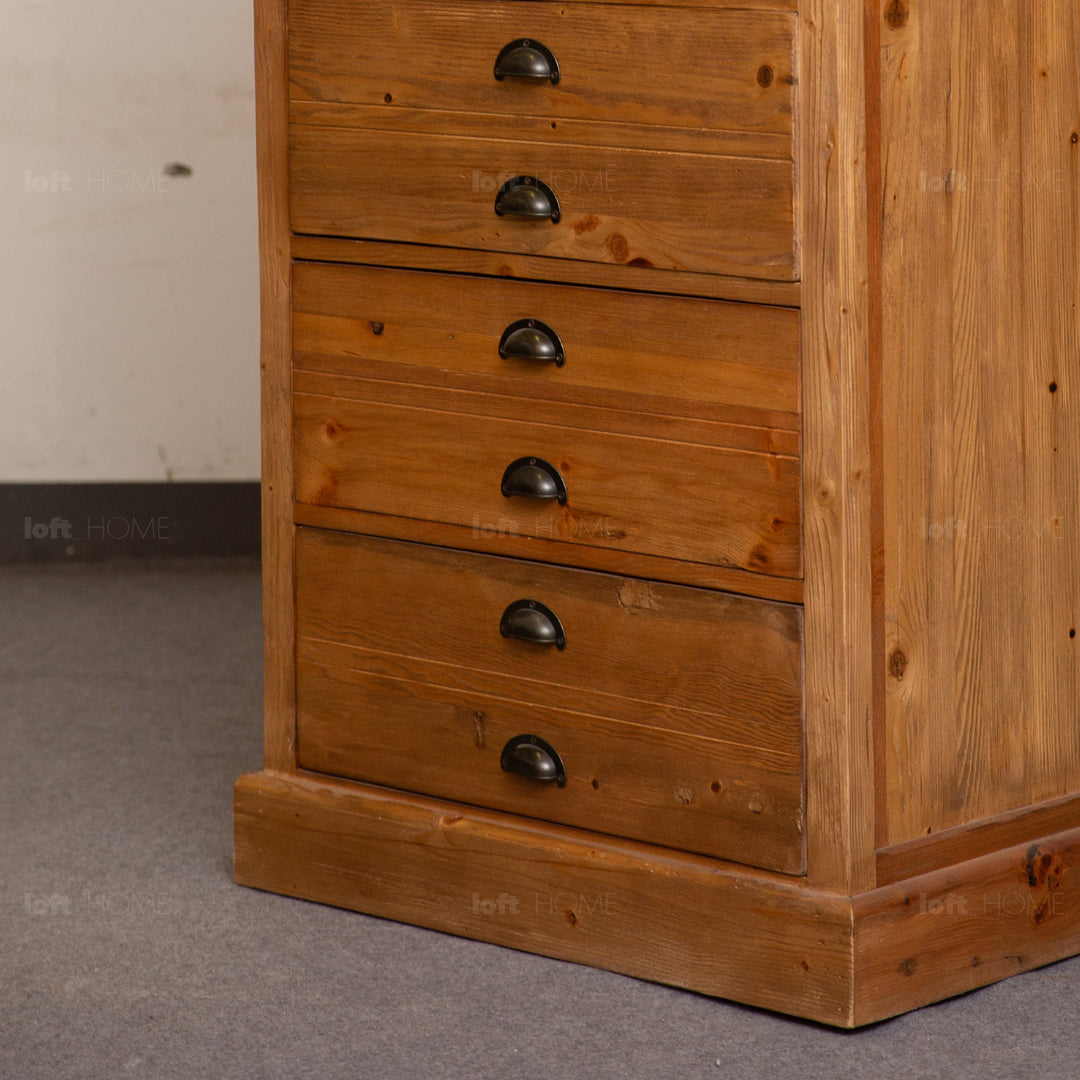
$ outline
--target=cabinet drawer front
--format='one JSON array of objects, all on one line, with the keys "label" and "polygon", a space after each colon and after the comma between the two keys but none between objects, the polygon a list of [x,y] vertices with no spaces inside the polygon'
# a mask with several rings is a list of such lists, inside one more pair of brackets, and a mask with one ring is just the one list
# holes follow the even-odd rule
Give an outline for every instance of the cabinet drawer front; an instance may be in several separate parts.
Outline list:
[{"label": "cabinet drawer front", "polygon": [[[788,281],[797,279],[793,218],[793,176],[791,162],[685,153],[659,153],[625,149],[297,125],[290,130],[291,220],[295,232],[440,245]],[[560,205],[559,221],[495,215],[498,188],[520,175],[547,185]]]},{"label": "cabinet drawer front", "polygon": [[[295,497],[299,502],[361,510],[472,527],[474,532],[543,538],[732,567],[779,576],[797,577],[801,571],[799,459],[470,413],[456,398],[440,408],[419,408],[378,399],[381,384],[356,381],[370,400],[299,393],[294,396]],[[504,473],[519,459],[536,459],[553,468],[565,484],[566,500],[503,494]]]},{"label": "cabinet drawer front", "polygon": [[[528,701],[763,748],[785,755],[800,752],[801,607],[700,589],[333,531],[297,529],[297,636],[337,643],[357,655],[359,665],[373,672]],[[566,645],[561,650],[501,636],[500,621],[507,607],[521,599],[534,599],[554,612],[565,629]]]},{"label": "cabinet drawer front", "polygon": [[[799,608],[700,590],[338,533],[301,529],[297,533],[298,745],[301,766],[799,873],[802,865],[801,625]],[[567,770],[564,788],[503,773],[498,756],[509,737],[535,734],[555,747]],[[531,597],[555,613],[566,632],[564,649],[502,636],[498,627],[507,606]]]},{"label": "cabinet drawer front", "polygon": [[[752,748],[485,695],[371,674],[337,663],[331,650],[304,648],[298,668],[298,764],[303,768],[571,825],[789,873],[804,873],[802,773],[799,759],[770,756]],[[513,775],[500,768],[500,752],[510,739],[535,733],[557,752],[567,773],[565,787]]]},{"label": "cabinet drawer front", "polygon": [[[293,345],[297,368],[488,390],[530,397],[702,417],[742,428],[777,427],[790,433],[799,430],[799,313],[795,309],[425,272],[298,262],[293,275]],[[500,342],[509,328],[529,318],[551,331],[562,350],[562,362],[500,354]]]},{"label": "cabinet drawer front", "polygon": [[[741,132],[774,136],[777,151],[790,156],[793,106],[794,17],[790,13],[545,3],[528,0],[477,3],[473,0],[332,0],[291,0],[289,16],[291,97],[296,100],[377,106],[389,114],[411,109],[475,113],[476,133],[517,138],[520,115],[538,115],[555,122],[565,119],[680,128],[701,132]],[[496,60],[504,46],[526,40],[554,55],[558,79],[495,77]],[[663,72],[662,78],[642,78],[646,68]]]}]

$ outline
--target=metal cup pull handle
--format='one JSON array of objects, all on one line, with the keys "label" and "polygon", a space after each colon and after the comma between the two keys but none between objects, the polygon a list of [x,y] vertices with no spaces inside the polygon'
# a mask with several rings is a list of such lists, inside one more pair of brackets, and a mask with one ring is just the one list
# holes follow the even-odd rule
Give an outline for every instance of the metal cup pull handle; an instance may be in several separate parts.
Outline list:
[{"label": "metal cup pull handle", "polygon": [[561,622],[552,610],[538,601],[530,599],[521,599],[510,604],[505,610],[500,621],[500,633],[505,637],[545,646],[555,645],[559,650],[565,649],[566,636]]},{"label": "metal cup pull handle", "polygon": [[510,42],[501,49],[495,61],[494,70],[495,79],[501,81],[506,78],[524,79],[534,81],[550,80],[551,84],[557,84],[561,78],[558,62],[551,50],[541,43],[532,39],[522,38]]},{"label": "metal cup pull handle", "polygon": [[534,319],[520,319],[507,326],[500,339],[498,349],[501,359],[518,359],[539,362],[553,362],[560,367],[565,364],[565,352],[560,338],[552,328],[544,323]]},{"label": "metal cup pull handle", "polygon": [[495,214],[500,217],[507,216],[529,219],[549,219],[553,223],[557,223],[561,218],[561,210],[557,197],[550,187],[535,177],[524,175],[512,177],[502,185],[496,195],[494,206]]},{"label": "metal cup pull handle", "polygon": [[516,460],[506,467],[501,482],[501,492],[505,497],[518,496],[547,500],[556,499],[561,506],[566,503],[568,496],[566,484],[556,468],[542,459],[534,457],[524,457]]},{"label": "metal cup pull handle", "polygon": [[551,745],[537,735],[523,734],[510,739],[503,748],[500,759],[500,764],[503,771],[540,782],[554,782],[560,787],[566,786],[566,774],[564,765],[559,755]]}]

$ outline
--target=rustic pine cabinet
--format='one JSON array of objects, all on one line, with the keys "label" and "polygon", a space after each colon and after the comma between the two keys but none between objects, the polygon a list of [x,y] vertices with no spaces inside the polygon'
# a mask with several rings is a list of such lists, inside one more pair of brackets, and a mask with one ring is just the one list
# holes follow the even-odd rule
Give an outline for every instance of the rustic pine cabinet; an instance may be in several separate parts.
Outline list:
[{"label": "rustic pine cabinet", "polygon": [[1080,951],[1080,70],[1080,9],[1065,0],[671,0],[256,0],[262,270],[266,676],[265,768],[235,786],[235,877],[241,883],[619,971],[846,1027],[864,1024]]}]

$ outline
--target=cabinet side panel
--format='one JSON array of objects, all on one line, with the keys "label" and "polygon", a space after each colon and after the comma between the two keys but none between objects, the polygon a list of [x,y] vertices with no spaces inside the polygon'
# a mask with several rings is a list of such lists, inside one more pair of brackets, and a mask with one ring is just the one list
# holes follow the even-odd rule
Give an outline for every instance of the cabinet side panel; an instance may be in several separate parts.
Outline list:
[{"label": "cabinet side panel", "polygon": [[286,81],[286,17],[284,0],[255,0],[257,153],[258,159],[261,297],[262,441],[262,513],[265,705],[264,763],[267,769],[290,771],[295,763],[295,683],[291,434],[291,385],[290,238],[288,216],[287,86]]},{"label": "cabinet side panel", "polygon": [[884,478],[887,688],[885,757],[887,840],[895,843],[1068,794],[1080,785],[1080,728],[1077,700],[1080,431],[1077,414],[1080,397],[1080,237],[1078,233],[1080,93],[1077,76],[1078,5],[1007,0],[988,6],[945,0],[882,3]]}]

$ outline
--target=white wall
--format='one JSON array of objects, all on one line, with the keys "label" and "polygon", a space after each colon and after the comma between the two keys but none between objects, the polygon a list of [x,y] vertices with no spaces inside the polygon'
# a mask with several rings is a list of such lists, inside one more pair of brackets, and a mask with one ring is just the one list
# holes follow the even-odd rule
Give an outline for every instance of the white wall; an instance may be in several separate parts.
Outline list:
[{"label": "white wall", "polygon": [[[0,482],[255,479],[258,475],[258,315],[251,2],[241,0],[0,0]],[[165,177],[161,169],[173,161],[192,166],[190,178]]]}]

